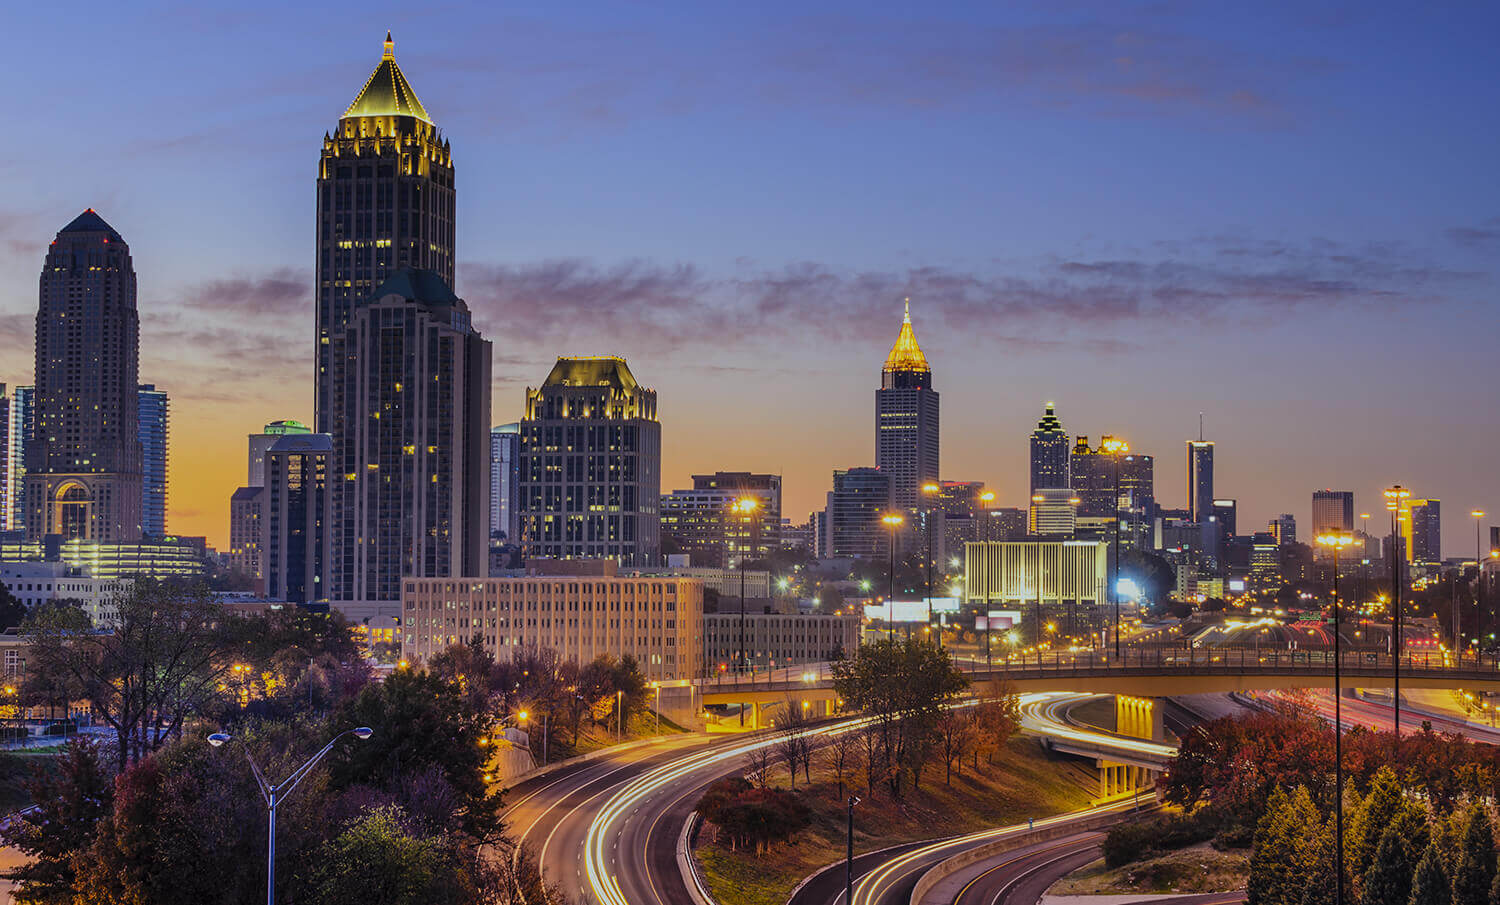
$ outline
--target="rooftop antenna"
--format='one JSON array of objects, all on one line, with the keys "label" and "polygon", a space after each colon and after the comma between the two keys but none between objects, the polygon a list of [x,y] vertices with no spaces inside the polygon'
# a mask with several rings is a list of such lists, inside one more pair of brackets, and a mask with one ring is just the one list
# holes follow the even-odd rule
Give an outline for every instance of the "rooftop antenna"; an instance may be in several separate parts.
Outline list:
[{"label": "rooftop antenna", "polygon": [[1201,411],[1199,414],[1199,442],[1204,442],[1203,414]]}]

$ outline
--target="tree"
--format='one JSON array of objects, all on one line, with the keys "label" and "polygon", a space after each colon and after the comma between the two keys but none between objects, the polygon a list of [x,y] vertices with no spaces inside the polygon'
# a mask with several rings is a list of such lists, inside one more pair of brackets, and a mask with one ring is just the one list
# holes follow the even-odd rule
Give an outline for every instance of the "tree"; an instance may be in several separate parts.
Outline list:
[{"label": "tree", "polygon": [[456,905],[473,901],[468,894],[472,881],[449,845],[442,838],[421,836],[412,831],[401,808],[391,806],[365,811],[318,851],[309,883],[310,900],[325,905],[369,905],[382,902],[391,905]]},{"label": "tree", "polygon": [[795,777],[799,765],[803,766],[805,774],[810,782],[810,763],[812,756],[811,742],[806,733],[811,723],[804,708],[788,698],[773,719],[773,727],[776,733],[775,751],[788,769],[791,787],[795,789]]},{"label": "tree", "polygon": [[35,769],[25,788],[37,806],[0,826],[0,840],[28,856],[29,861],[4,876],[20,885],[15,894],[18,902],[39,905],[65,905],[72,902],[76,879],[73,863],[74,855],[91,847],[100,821],[110,812],[114,787],[105,773],[96,746],[83,738],[68,742],[56,771]]},{"label": "tree", "polygon": [[1490,891],[1495,881],[1496,871],[1495,840],[1487,811],[1480,803],[1474,803],[1468,811],[1453,873],[1453,905],[1488,905]]},{"label": "tree", "polygon": [[1415,860],[1411,844],[1397,825],[1391,823],[1382,833],[1376,850],[1363,877],[1361,901],[1373,905],[1377,903],[1405,903],[1411,898]]},{"label": "tree", "polygon": [[[1332,816],[1325,820],[1314,808],[1310,814],[1310,819],[1302,828],[1300,871],[1302,881],[1290,891],[1289,905],[1325,905],[1336,900],[1339,878],[1337,873],[1335,828]],[[1345,878],[1342,886],[1346,891],[1350,888]]]},{"label": "tree", "polygon": [[746,754],[744,771],[747,779],[758,789],[765,789],[769,786],[770,774],[775,762],[775,755],[771,746],[762,744],[755,747]]},{"label": "tree", "polygon": [[941,713],[937,721],[936,729],[938,740],[938,750],[945,766],[945,785],[950,785],[956,764],[961,777],[962,759],[977,739],[976,716],[972,709],[961,711],[956,708],[949,708]]},{"label": "tree", "polygon": [[1416,868],[1412,886],[1410,905],[1452,905],[1452,889],[1439,847],[1435,841],[1428,845]]},{"label": "tree", "polygon": [[95,633],[85,614],[75,608],[51,605],[38,608],[27,622],[26,630],[32,637],[28,663],[41,684],[64,684],[71,695],[86,702],[115,731],[117,770],[121,771],[180,732],[187,717],[206,708],[214,699],[230,664],[225,639],[219,628],[220,613],[202,587],[191,589],[140,577],[116,601],[119,621],[113,633]]},{"label": "tree", "polygon": [[857,732],[850,730],[834,732],[823,749],[823,758],[833,773],[838,786],[837,800],[841,801],[845,799],[847,782],[852,778],[857,757],[859,737]]},{"label": "tree", "polygon": [[1305,787],[1299,787],[1290,795],[1275,786],[1267,801],[1264,813],[1256,829],[1248,880],[1248,905],[1301,905],[1304,890],[1321,868],[1322,852],[1314,851],[1309,859],[1310,841],[1323,823]]},{"label": "tree", "polygon": [[27,613],[25,605],[12,594],[8,586],[0,582],[0,631],[20,626],[25,620]]}]

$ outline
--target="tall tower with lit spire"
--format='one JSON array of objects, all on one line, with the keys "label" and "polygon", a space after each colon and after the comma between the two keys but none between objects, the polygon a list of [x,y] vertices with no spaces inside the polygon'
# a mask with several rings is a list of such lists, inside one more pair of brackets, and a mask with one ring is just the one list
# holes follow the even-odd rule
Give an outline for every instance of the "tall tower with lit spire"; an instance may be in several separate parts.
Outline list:
[{"label": "tall tower with lit spire", "polygon": [[940,480],[939,394],[932,388],[932,372],[914,334],[908,299],[901,328],[882,369],[882,386],[876,392],[876,466],[890,475],[891,507],[914,512],[920,508],[920,489],[923,484]]},{"label": "tall tower with lit spire", "polygon": [[[435,273],[452,290],[454,279],[455,215],[454,170],[448,141],[444,138],[395,61],[392,38],[388,32],[379,63],[323,143],[317,182],[315,289],[316,299],[315,431],[332,435],[336,452],[328,467],[341,480],[355,473],[354,443],[339,443],[346,432],[361,426],[345,424],[346,413],[358,409],[344,398],[359,363],[348,358],[361,353],[344,345],[354,311],[397,271],[409,268]],[[368,529],[345,517],[341,499],[344,480],[337,481],[334,497],[335,534],[332,593],[340,593],[338,576],[347,572],[338,551],[357,548]]]}]

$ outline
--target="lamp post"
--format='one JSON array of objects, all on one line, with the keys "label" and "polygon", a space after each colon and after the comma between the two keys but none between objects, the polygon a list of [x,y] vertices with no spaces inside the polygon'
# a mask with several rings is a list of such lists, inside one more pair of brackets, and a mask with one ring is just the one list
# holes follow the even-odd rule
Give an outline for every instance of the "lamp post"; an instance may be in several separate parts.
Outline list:
[{"label": "lamp post", "polygon": [[1117,660],[1121,658],[1120,600],[1117,587],[1119,566],[1119,540],[1121,529],[1119,514],[1119,457],[1129,449],[1128,444],[1123,440],[1113,437],[1101,439],[1101,449],[1111,456],[1113,464],[1113,492],[1112,505],[1114,516],[1113,523],[1113,551],[1110,584],[1108,589],[1109,597],[1113,601],[1114,617],[1115,655]]},{"label": "lamp post", "polygon": [[[932,587],[933,559],[934,554],[931,518],[932,513],[931,496],[941,491],[940,484],[929,482],[921,487],[925,507],[923,517],[927,537],[926,564],[926,594],[928,623],[930,627],[933,622]],[[938,646],[942,644],[941,629],[938,633]]]},{"label": "lamp post", "polygon": [[1347,532],[1338,531],[1318,535],[1316,539],[1319,544],[1331,548],[1333,557],[1333,599],[1332,603],[1334,635],[1334,680],[1333,687],[1335,699],[1335,753],[1336,881],[1335,904],[1343,905],[1343,850],[1342,790],[1343,780],[1341,745],[1341,626],[1340,613],[1341,605],[1338,586],[1338,558],[1340,549],[1350,545],[1353,539]]},{"label": "lamp post", "polygon": [[[1401,730],[1400,723],[1400,661],[1403,645],[1402,626],[1403,622],[1402,603],[1401,557],[1397,542],[1398,513],[1402,502],[1410,496],[1410,491],[1398,484],[1384,490],[1386,505],[1390,513],[1392,541],[1392,592],[1391,596],[1392,612],[1392,623],[1391,646],[1393,665],[1393,686],[1392,691],[1393,725],[1395,740],[1399,744]],[[1335,558],[1335,577],[1337,572]]]},{"label": "lamp post", "polygon": [[889,551],[890,549],[887,600],[888,640],[894,641],[894,596],[895,554],[898,529],[905,519],[898,513],[888,513],[882,516],[882,522],[889,527],[890,531]]},{"label": "lamp post", "polygon": [[853,818],[854,808],[862,799],[852,795],[848,797],[847,807],[846,890],[845,905],[852,905],[853,865],[853,831],[854,825]]},{"label": "lamp post", "polygon": [[988,490],[984,490],[979,494],[979,498],[982,504],[981,511],[983,515],[981,519],[981,523],[984,527],[978,540],[985,541],[989,540],[989,523],[992,516],[990,510],[990,505],[995,498],[995,492]]},{"label": "lamp post", "polygon": [[[1474,509],[1470,514],[1475,520],[1476,542],[1476,589],[1475,593],[1477,625],[1476,629],[1481,641],[1480,645],[1481,655],[1484,644],[1483,634],[1486,622],[1485,592],[1482,567],[1481,520],[1486,514],[1483,510]],[[1458,619],[1458,611],[1455,607],[1454,616],[1455,633],[1459,624]]]},{"label": "lamp post", "polygon": [[[247,747],[246,753],[259,789],[268,808],[267,889],[266,899],[267,905],[275,905],[275,849],[276,809],[292,792],[299,783],[324,756],[345,736],[352,735],[361,740],[370,738],[374,731],[368,727],[358,727],[338,734],[311,758],[279,784],[267,783],[261,770]],[[232,738],[226,733],[213,733],[207,737],[210,744],[217,749]]]},{"label": "lamp post", "polygon": [[[739,563],[740,578],[739,621],[739,655],[741,673],[748,670],[746,636],[746,605],[745,564],[747,557],[742,556]],[[758,498],[746,496],[739,498],[732,503],[731,509],[741,517],[753,516],[759,506]],[[753,537],[754,523],[752,521],[751,531]]]}]

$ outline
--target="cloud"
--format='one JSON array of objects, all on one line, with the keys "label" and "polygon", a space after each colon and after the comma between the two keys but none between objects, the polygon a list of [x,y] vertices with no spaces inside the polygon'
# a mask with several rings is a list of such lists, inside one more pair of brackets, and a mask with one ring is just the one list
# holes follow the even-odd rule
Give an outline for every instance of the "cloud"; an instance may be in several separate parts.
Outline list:
[{"label": "cloud", "polygon": [[312,310],[312,295],[313,279],[310,272],[288,268],[278,268],[266,274],[257,276],[239,276],[193,284],[177,293],[186,308],[211,311],[215,314],[249,318],[274,317],[289,315],[308,315]]},{"label": "cloud", "polygon": [[1489,247],[1500,242],[1500,217],[1496,217],[1487,220],[1476,226],[1463,226],[1451,228],[1445,231],[1445,236],[1453,242],[1464,247],[1476,249]]}]

